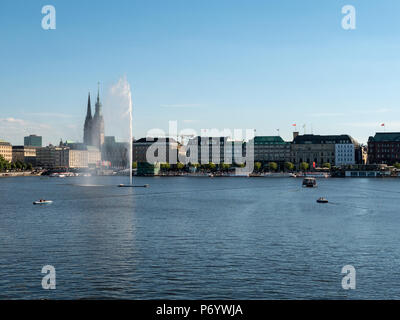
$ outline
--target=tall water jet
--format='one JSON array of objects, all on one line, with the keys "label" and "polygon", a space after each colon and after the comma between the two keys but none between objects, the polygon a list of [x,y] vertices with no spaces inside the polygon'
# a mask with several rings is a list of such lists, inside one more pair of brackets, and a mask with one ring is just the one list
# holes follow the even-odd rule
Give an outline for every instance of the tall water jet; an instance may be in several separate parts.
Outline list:
[{"label": "tall water jet", "polygon": [[[129,184],[121,184],[120,187],[146,187],[149,185],[135,186],[133,184],[133,169],[132,171],[133,157],[132,143],[133,137],[133,106],[132,91],[130,85],[125,77],[121,77],[118,82],[112,85],[106,102],[113,107],[109,109],[108,118],[112,125],[110,125],[110,130],[117,135],[125,140],[128,140],[129,145],[127,149],[129,153],[128,159],[129,165],[124,167],[129,169]],[[126,127],[127,119],[129,123],[127,131]]]},{"label": "tall water jet", "polygon": [[132,171],[132,160],[133,152],[132,147],[133,143],[132,142],[133,138],[132,131],[132,120],[133,122],[132,115],[132,110],[133,106],[132,99],[132,95],[129,83],[127,82],[128,97],[129,103],[129,111],[128,109],[129,117],[129,170],[130,184],[131,186],[133,182]]}]

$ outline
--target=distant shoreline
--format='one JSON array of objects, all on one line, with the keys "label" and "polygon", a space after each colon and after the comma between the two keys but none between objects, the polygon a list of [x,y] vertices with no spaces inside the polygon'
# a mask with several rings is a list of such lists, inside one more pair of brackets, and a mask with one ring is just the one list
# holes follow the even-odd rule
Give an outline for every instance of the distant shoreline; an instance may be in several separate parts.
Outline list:
[{"label": "distant shoreline", "polygon": [[4,178],[21,177],[31,176],[34,177],[39,176],[41,175],[41,171],[40,173],[26,172],[10,172],[6,173],[0,173],[0,178]]}]

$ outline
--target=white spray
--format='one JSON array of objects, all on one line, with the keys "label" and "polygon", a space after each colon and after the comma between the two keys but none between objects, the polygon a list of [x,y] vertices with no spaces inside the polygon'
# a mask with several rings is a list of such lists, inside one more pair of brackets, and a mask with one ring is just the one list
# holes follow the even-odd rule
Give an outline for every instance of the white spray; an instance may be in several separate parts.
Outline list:
[{"label": "white spray", "polygon": [[132,133],[132,108],[133,110],[132,101],[132,95],[129,83],[127,83],[128,89],[129,109],[129,166],[130,180],[130,184],[131,186],[133,182],[132,175],[132,152],[133,154],[132,146],[132,142],[133,138]]},{"label": "white spray", "polygon": [[[108,104],[113,106],[113,108],[109,108],[109,114],[105,118],[109,119],[110,123],[111,123],[110,127],[112,128],[116,135],[125,137],[129,139],[128,141],[129,147],[128,146],[129,154],[129,167],[130,184],[132,185],[133,181],[132,174],[132,152],[133,126],[132,121],[133,115],[133,111],[132,94],[131,89],[126,77],[125,76],[120,78],[116,84],[112,85],[108,99]],[[125,125],[121,126],[121,122],[125,122],[127,117],[129,120],[129,132],[128,137],[126,137],[126,133]]]}]

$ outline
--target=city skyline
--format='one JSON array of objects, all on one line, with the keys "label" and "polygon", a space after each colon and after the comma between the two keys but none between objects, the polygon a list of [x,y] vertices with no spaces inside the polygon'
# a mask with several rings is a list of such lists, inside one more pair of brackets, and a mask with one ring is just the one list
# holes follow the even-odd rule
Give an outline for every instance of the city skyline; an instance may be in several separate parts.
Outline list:
[{"label": "city skyline", "polygon": [[397,76],[400,65],[395,53],[398,49],[400,24],[395,18],[400,5],[394,1],[354,3],[357,13],[357,29],[344,31],[341,26],[343,2],[321,3],[317,0],[294,4],[254,1],[250,3],[225,1],[196,3],[192,2],[171,1],[167,4],[159,1],[149,6],[138,2],[118,1],[114,5],[100,3],[95,6],[87,3],[52,1],[57,13],[57,29],[44,31],[41,27],[41,2],[6,1],[1,5],[8,14],[0,19],[0,36],[3,49],[0,58],[5,62],[0,79],[0,137],[16,145],[23,144],[23,136],[31,134],[43,135],[43,144],[58,143],[61,138],[82,141],[83,119],[86,111],[87,92],[97,92],[95,83],[100,80],[106,131],[106,135],[114,135],[122,140],[117,121],[111,121],[109,116],[115,109],[111,89],[125,74],[133,89],[134,117],[133,135],[138,138],[144,137],[149,129],[158,128],[167,131],[169,120],[177,120],[180,128],[192,128],[199,132],[203,128],[257,129],[257,135],[277,135],[277,128],[284,140],[291,140],[294,122],[301,134],[305,123],[307,133],[322,134],[348,134],[364,144],[376,131],[383,131],[380,125],[385,122],[386,131],[400,131],[400,115],[397,105],[400,100]]}]

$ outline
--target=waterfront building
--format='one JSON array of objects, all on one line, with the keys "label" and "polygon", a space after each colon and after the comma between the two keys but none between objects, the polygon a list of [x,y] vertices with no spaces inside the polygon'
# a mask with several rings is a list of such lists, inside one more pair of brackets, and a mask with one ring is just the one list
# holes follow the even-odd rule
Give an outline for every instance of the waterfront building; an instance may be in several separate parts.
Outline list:
[{"label": "waterfront building", "polygon": [[37,147],[25,146],[12,146],[12,162],[14,162],[18,161],[26,163],[30,163],[33,165],[37,164],[36,163],[36,153]]},{"label": "waterfront building", "polygon": [[45,147],[37,148],[36,153],[36,166],[46,168],[50,168],[48,169],[63,167],[61,166],[65,163],[66,153],[66,147],[58,147],[51,145]]},{"label": "waterfront building", "polygon": [[[67,140],[65,143],[60,142],[60,146],[68,147],[70,150],[87,151],[87,155],[85,155],[81,157],[86,157],[87,156],[87,160],[82,160],[82,161],[78,163],[79,162],[74,161],[69,164],[70,167],[85,167],[85,164],[87,164],[86,166],[92,167],[96,167],[100,166],[101,160],[101,153],[99,149],[97,147],[88,145],[82,143],[70,141]],[[76,156],[78,160],[80,156],[74,155],[74,160]]]},{"label": "waterfront building", "polygon": [[[186,157],[193,159],[192,163],[207,164],[211,162],[215,164],[232,164],[236,162],[235,160],[241,160],[244,156],[244,145],[243,141],[234,141],[229,139],[229,137],[211,137],[197,136],[197,137],[190,139],[186,147]],[[191,156],[189,152],[193,152],[197,153],[197,156]]]},{"label": "waterfront building", "polygon": [[269,162],[276,162],[279,168],[283,169],[284,162],[290,161],[291,151],[291,143],[285,141],[279,136],[255,136],[254,139],[254,161],[262,163],[265,167]]},{"label": "waterfront building", "polygon": [[88,151],[86,150],[81,150],[65,149],[67,150],[62,150],[65,152],[64,163],[62,163],[61,167],[70,168],[88,168],[88,158],[89,160]]},{"label": "waterfront building", "polygon": [[[50,145],[50,146],[39,148],[36,151],[36,166],[38,166],[50,169],[61,168],[88,168],[89,164],[89,151],[86,149],[72,149],[66,145],[54,146]],[[98,165],[100,156],[100,152],[97,150],[94,155],[90,158],[94,165]]]},{"label": "waterfront building", "polygon": [[355,164],[355,145],[352,143],[337,143],[339,144],[335,144],[335,164],[336,166],[349,165]]},{"label": "waterfront building", "polygon": [[96,104],[95,105],[95,112],[93,116],[92,115],[90,96],[90,92],[88,97],[87,112],[84,125],[84,144],[97,147],[100,151],[104,143],[105,136],[104,133],[104,119],[102,113],[102,105],[100,101],[99,91],[98,91]]},{"label": "waterfront building", "polygon": [[102,159],[100,150],[96,147],[92,146],[87,146],[88,159],[87,162],[89,167],[96,167],[100,166]]},{"label": "waterfront building", "polygon": [[391,176],[391,171],[389,167],[385,164],[359,164],[357,165],[351,165],[347,166],[343,169],[344,171],[344,176],[347,177],[362,177],[366,178],[373,177],[386,177]]},{"label": "waterfront building", "polygon": [[42,147],[42,136],[33,135],[29,135],[24,137],[24,146],[38,147]]},{"label": "waterfront building", "polygon": [[119,169],[126,168],[128,167],[129,159],[128,143],[116,142],[115,137],[113,136],[106,136],[104,144],[102,150],[102,160],[110,162],[111,167]]},{"label": "waterfront building", "polygon": [[374,137],[369,137],[368,144],[368,164],[385,164],[392,165],[397,162],[400,162],[400,132],[392,132],[388,133],[384,132],[377,132]]},{"label": "waterfront building", "polygon": [[11,162],[12,162],[12,146],[10,143],[0,139],[0,156],[2,156],[6,161]]},{"label": "waterfront building", "polygon": [[[300,163],[304,162],[308,163],[310,168],[315,168],[322,167],[324,163],[328,163],[332,166],[341,165],[345,162],[358,163],[360,155],[359,149],[360,149],[358,142],[348,135],[314,135],[312,134],[300,135],[296,132],[294,135],[294,139],[291,148],[291,155],[292,161],[299,170]],[[336,154],[336,150],[340,150],[337,155]],[[350,151],[354,148],[354,152]]]},{"label": "waterfront building", "polygon": [[147,162],[138,162],[137,169],[137,175],[142,176],[152,176],[159,175],[160,169],[160,163],[151,164]]},{"label": "waterfront building", "polygon": [[144,163],[151,163],[151,159],[148,159],[147,154],[148,152],[158,160],[155,162],[175,164],[178,162],[178,154],[180,145],[174,138],[158,137],[154,138],[150,137],[146,137],[132,142],[133,162]]}]

